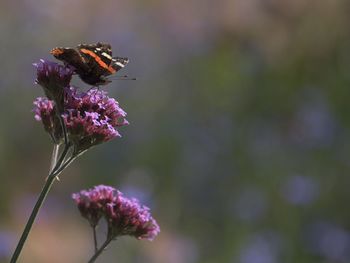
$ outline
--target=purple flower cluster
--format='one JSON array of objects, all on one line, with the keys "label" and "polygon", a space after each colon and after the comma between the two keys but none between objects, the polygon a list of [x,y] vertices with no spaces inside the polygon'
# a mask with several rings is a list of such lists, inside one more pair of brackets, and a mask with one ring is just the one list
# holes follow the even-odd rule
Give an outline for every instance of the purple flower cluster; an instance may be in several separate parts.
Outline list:
[{"label": "purple flower cluster", "polygon": [[[128,125],[128,121],[124,118],[126,117],[126,112],[122,110],[116,100],[108,97],[106,92],[96,89],[91,89],[85,93],[80,93],[74,88],[70,87],[69,89],[66,89],[66,95],[65,110],[63,117],[68,131],[69,131],[72,141],[81,144],[94,145],[111,139],[115,137],[120,137],[120,135],[116,128],[120,126]],[[84,145],[80,145],[85,149]]]},{"label": "purple flower cluster", "polygon": [[50,90],[51,89],[52,91],[52,85],[64,87],[68,86],[71,80],[74,70],[72,67],[69,67],[58,64],[54,62],[48,61],[41,59],[40,62],[32,64],[37,68],[37,76],[36,83]]},{"label": "purple flower cluster", "polygon": [[126,112],[122,110],[116,100],[107,96],[107,93],[96,88],[91,89],[87,92],[79,92],[76,88],[69,85],[73,72],[70,68],[64,67],[53,62],[41,61],[35,65],[37,68],[37,83],[43,87],[48,98],[37,98],[34,102],[35,119],[42,122],[46,131],[50,134],[56,144],[63,139],[63,132],[59,120],[59,116],[61,116],[67,129],[69,139],[76,147],[78,153],[84,151],[90,147],[109,140],[116,137],[121,137],[116,127],[127,125]]},{"label": "purple flower cluster", "polygon": [[46,96],[51,100],[55,101],[56,105],[61,112],[63,109],[64,92],[64,88],[68,87],[74,73],[74,69],[70,67],[61,65],[54,62],[46,61],[41,59],[40,62],[32,64],[37,68],[37,78],[35,83],[43,87]]},{"label": "purple flower cluster", "polygon": [[112,202],[114,197],[114,193],[115,189],[112,187],[101,185],[89,190],[83,190],[78,193],[73,194],[72,197],[76,202],[79,210],[82,216],[88,220],[92,227],[96,227],[104,212],[105,208],[107,204]]},{"label": "purple flower cluster", "polygon": [[[60,153],[60,157],[53,155],[53,164],[47,182],[37,204],[41,204],[50,186],[54,181],[55,177],[64,169],[79,155],[91,147],[121,136],[118,130],[120,126],[128,125],[125,112],[114,98],[109,98],[106,92],[93,87],[86,92],[81,92],[70,84],[72,77],[77,71],[68,65],[60,65],[56,63],[42,60],[34,65],[37,70],[37,76],[36,83],[42,87],[46,96],[37,98],[34,102],[34,113],[36,121],[41,121],[45,129],[50,135],[55,145],[53,153]],[[140,239],[153,240],[161,230],[151,215],[148,207],[141,205],[137,199],[125,197],[121,192],[110,186],[100,185],[88,190],[83,190],[72,195],[82,216],[87,219],[93,229],[95,252],[89,262],[94,262],[110,242],[120,236],[128,235]],[[98,249],[98,239],[96,233],[96,227],[103,217],[106,221],[108,229],[105,242]],[[61,151],[56,151],[63,142],[65,148]],[[91,73],[87,67],[87,73]]]},{"label": "purple flower cluster", "polygon": [[141,205],[137,199],[133,198],[130,199],[125,197],[121,192],[109,186],[99,185],[91,189],[81,191],[72,195],[83,217],[87,219],[92,227],[96,226],[101,218],[102,216],[106,219],[108,226],[108,238],[116,238],[117,236],[128,235],[136,237],[138,239],[145,239],[152,240],[157,236],[160,231],[160,229],[157,223],[150,214],[150,210],[148,207]]},{"label": "purple flower cluster", "polygon": [[35,119],[42,122],[45,130],[49,133],[53,141],[57,144],[58,144],[61,139],[62,137],[63,139],[62,129],[60,125],[59,119],[55,113],[55,106],[54,102],[48,99],[43,97],[38,97],[34,102],[35,107],[34,110],[35,115]]}]

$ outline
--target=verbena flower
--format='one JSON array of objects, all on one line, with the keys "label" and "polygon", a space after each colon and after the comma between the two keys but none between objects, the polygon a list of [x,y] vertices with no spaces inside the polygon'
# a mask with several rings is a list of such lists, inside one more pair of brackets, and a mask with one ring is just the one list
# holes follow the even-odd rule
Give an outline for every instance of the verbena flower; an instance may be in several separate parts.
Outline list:
[{"label": "verbena flower", "polygon": [[141,205],[137,199],[133,198],[130,199],[123,196],[123,194],[112,187],[100,185],[88,190],[84,190],[78,193],[73,194],[73,198],[76,202],[79,209],[83,217],[86,218],[93,227],[97,225],[102,216],[106,219],[108,226],[108,238],[113,239],[119,236],[126,235],[134,236],[138,239],[145,239],[152,240],[157,236],[160,231],[160,229],[157,223],[150,214],[150,210],[148,207]]},{"label": "verbena flower", "polygon": [[126,115],[125,111],[121,109],[118,103],[114,98],[110,98],[107,96],[107,92],[96,89],[90,89],[87,93],[83,92],[79,93],[75,88],[71,87],[66,89],[65,111],[62,115],[68,131],[71,140],[77,147],[78,151],[83,151],[94,145],[111,140],[116,137],[121,137],[116,127],[127,125],[128,121],[125,119]]},{"label": "verbena flower", "polygon": [[79,192],[72,195],[72,197],[75,201],[82,216],[87,219],[92,227],[95,227],[98,223],[100,219],[103,215],[107,203],[111,203],[114,198],[114,193],[115,189],[108,186],[100,185],[93,188],[87,191],[85,190]]},{"label": "verbena flower", "polygon": [[118,191],[115,197],[114,202],[108,203],[106,210],[105,217],[108,223],[108,236],[114,238],[123,235],[128,235],[136,237],[138,239],[144,239],[153,240],[157,236],[160,231],[160,229],[156,221],[151,216],[149,208],[140,204],[138,200],[134,198],[129,199],[124,197],[122,193]]},{"label": "verbena flower", "polygon": [[35,82],[40,85],[43,89],[47,97],[51,100],[55,101],[59,110],[63,110],[64,88],[69,86],[71,80],[75,70],[71,67],[61,65],[50,61],[41,60],[37,63],[32,64],[37,68],[37,78]]},{"label": "verbena flower", "polygon": [[122,110],[116,100],[107,96],[107,92],[95,88],[91,89],[87,92],[78,92],[77,88],[70,86],[70,82],[73,72],[71,68],[65,67],[53,62],[41,61],[35,65],[37,68],[37,83],[43,87],[48,99],[44,98],[35,99],[34,106],[35,117],[38,121],[42,121],[45,129],[57,143],[63,139],[63,135],[62,128],[59,124],[59,116],[61,116],[67,129],[69,139],[75,147],[75,154],[78,154],[93,146],[120,136],[117,127],[127,125],[126,112]]},{"label": "verbena flower", "polygon": [[49,133],[52,139],[55,144],[58,144],[59,142],[63,137],[61,125],[57,116],[55,112],[55,106],[54,102],[48,99],[43,97],[40,97],[35,100],[33,104],[35,105],[34,111],[35,115],[35,119],[42,122],[45,130]]}]

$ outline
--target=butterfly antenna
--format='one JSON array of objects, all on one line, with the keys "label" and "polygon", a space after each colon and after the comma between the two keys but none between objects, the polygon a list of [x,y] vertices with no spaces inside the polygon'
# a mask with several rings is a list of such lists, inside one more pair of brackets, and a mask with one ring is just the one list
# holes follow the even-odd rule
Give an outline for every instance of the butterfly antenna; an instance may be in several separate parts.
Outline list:
[{"label": "butterfly antenna", "polygon": [[109,79],[118,80],[136,80],[136,78],[131,78],[127,75],[122,75],[124,76],[115,76]]}]

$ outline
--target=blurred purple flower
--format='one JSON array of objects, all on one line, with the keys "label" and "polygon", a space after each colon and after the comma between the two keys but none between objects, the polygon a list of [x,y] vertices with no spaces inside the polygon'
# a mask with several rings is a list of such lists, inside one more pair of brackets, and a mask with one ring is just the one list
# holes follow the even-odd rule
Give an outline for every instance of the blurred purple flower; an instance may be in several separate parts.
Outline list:
[{"label": "blurred purple flower", "polygon": [[7,231],[0,231],[0,262],[5,262],[5,260],[9,258],[12,252],[13,247],[15,243],[16,238],[15,237],[13,234]]},{"label": "blurred purple flower", "polygon": [[252,188],[245,189],[240,193],[234,205],[234,213],[239,219],[243,221],[254,222],[262,218],[265,214],[267,209],[268,203],[265,193],[260,189],[255,188],[251,187]]},{"label": "blurred purple flower", "polygon": [[331,261],[345,263],[350,262],[350,233],[341,227],[327,222],[317,222],[308,227],[306,234],[306,246],[309,250],[311,252],[317,255],[322,256]]},{"label": "blurred purple flower", "polygon": [[134,198],[129,199],[123,196],[123,194],[112,187],[100,185],[86,191],[84,190],[71,196],[76,202],[83,217],[87,219],[93,227],[97,225],[101,217],[104,216],[108,225],[108,238],[114,239],[118,236],[127,235],[133,236],[139,239],[145,239],[152,240],[157,236],[161,229],[151,215],[148,207],[140,205],[139,201]]},{"label": "blurred purple flower", "polygon": [[326,97],[318,90],[309,90],[296,115],[291,128],[291,140],[305,147],[328,147],[335,138],[337,129],[337,123],[335,117],[330,108]]},{"label": "blurred purple flower", "polygon": [[279,235],[273,232],[265,232],[267,233],[262,233],[252,236],[247,244],[242,248],[239,258],[239,263],[275,263],[280,262],[281,246],[281,239]]},{"label": "blurred purple flower", "polygon": [[297,175],[295,176],[290,176],[287,180],[282,187],[282,194],[287,201],[292,204],[297,205],[307,205],[311,203],[318,197],[319,193],[319,185],[317,181],[310,177]]}]

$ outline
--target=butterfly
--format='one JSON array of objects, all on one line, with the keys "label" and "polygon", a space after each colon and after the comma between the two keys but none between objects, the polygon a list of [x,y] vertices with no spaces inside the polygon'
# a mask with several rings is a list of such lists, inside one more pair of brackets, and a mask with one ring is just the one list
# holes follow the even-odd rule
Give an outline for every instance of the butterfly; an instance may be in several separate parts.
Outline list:
[{"label": "butterfly", "polygon": [[98,42],[97,44],[81,44],[77,46],[77,49],[71,48],[56,47],[49,52],[57,59],[64,62],[65,65],[71,66],[75,69],[75,73],[86,83],[94,86],[105,85],[111,82],[107,77],[121,70],[129,62],[129,58],[115,57],[112,56],[112,50],[110,44]]}]

